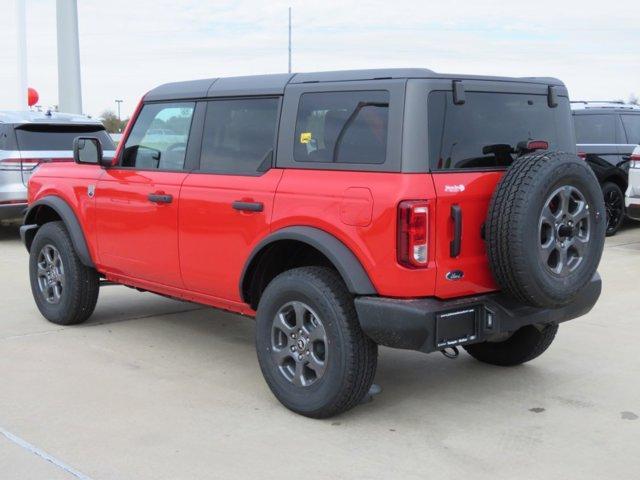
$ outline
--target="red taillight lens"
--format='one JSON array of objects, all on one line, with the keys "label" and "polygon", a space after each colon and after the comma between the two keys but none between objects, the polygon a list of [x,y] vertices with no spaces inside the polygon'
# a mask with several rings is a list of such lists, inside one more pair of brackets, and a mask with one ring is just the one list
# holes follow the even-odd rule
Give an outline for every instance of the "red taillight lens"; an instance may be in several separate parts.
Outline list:
[{"label": "red taillight lens", "polygon": [[397,249],[398,261],[402,264],[408,267],[417,268],[426,267],[428,263],[428,237],[429,207],[428,202],[421,200],[414,201],[404,201],[399,204],[398,211],[398,242]]},{"label": "red taillight lens", "polygon": [[549,148],[549,144],[547,141],[541,140],[531,140],[527,142],[527,150],[535,151],[538,150],[548,150]]},{"label": "red taillight lens", "polygon": [[579,152],[578,151],[577,156],[584,160],[585,158],[586,160],[587,154],[584,152]]},{"label": "red taillight lens", "polygon": [[630,156],[630,168],[639,169],[640,169],[640,154],[635,154],[635,153]]}]

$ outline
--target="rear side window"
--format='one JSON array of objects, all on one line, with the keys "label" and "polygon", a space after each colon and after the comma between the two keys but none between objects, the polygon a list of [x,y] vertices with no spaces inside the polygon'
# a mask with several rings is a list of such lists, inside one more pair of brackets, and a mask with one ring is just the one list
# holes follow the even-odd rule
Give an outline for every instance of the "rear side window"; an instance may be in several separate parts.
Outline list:
[{"label": "rear side window", "polygon": [[252,99],[218,100],[208,102],[203,137],[200,170],[206,172],[253,175],[270,167],[273,156],[279,105],[279,98],[254,98]]},{"label": "rear side window", "polygon": [[144,105],[134,124],[125,144],[121,166],[126,167],[133,167],[141,169],[183,170],[187,145],[195,103],[191,102],[182,102],[180,103],[168,103],[148,104]]},{"label": "rear side window", "polygon": [[297,115],[294,144],[294,159],[298,162],[346,163],[363,164],[383,164],[386,159],[389,107],[389,93],[385,91],[354,91],[352,92],[336,92],[306,93],[301,96]]},{"label": "rear side window", "polygon": [[625,115],[621,115],[621,116],[624,127],[627,137],[627,142],[633,144],[640,144],[640,115]]},{"label": "rear side window", "polygon": [[428,131],[430,164],[433,170],[453,169],[506,167],[511,164],[516,155],[515,151],[519,143],[531,140],[539,140],[548,141],[550,149],[571,152],[575,151],[575,145],[568,99],[559,96],[559,105],[553,109],[548,106],[546,95],[519,94],[482,92],[466,92],[466,102],[460,106],[453,103],[452,92],[438,91],[430,93],[428,101]]},{"label": "rear side window", "polygon": [[113,142],[108,134],[101,125],[48,125],[28,124],[26,125],[20,125],[15,131],[18,148],[23,151],[72,151],[74,139],[79,136],[88,136],[97,137],[101,142],[103,150],[115,150]]},{"label": "rear side window", "polygon": [[578,144],[616,144],[616,115],[596,114],[594,115],[574,115],[574,122],[577,141]]}]

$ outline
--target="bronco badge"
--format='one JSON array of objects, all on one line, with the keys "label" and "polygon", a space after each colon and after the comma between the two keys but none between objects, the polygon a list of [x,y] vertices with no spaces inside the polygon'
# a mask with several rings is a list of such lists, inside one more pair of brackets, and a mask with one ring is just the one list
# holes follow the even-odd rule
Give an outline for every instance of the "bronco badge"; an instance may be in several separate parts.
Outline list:
[{"label": "bronco badge", "polygon": [[460,270],[454,270],[446,273],[445,278],[446,276],[447,280],[454,281],[462,279],[464,276],[464,272]]}]

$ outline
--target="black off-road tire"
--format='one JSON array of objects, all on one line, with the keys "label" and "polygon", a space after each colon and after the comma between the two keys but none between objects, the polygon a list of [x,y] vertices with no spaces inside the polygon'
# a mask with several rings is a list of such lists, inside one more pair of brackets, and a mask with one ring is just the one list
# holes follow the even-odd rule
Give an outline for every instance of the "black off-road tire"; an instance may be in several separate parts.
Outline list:
[{"label": "black off-road tire", "polygon": [[[301,267],[284,272],[270,282],[260,299],[256,319],[256,346],[259,363],[266,382],[277,399],[287,408],[302,415],[314,418],[324,418],[336,415],[356,406],[368,392],[374,378],[377,364],[377,345],[364,334],[360,327],[352,298],[340,276],[333,270],[323,267]],[[276,317],[290,304],[307,305],[320,320],[323,326],[326,340],[325,365],[323,375],[308,385],[296,384],[282,373],[280,361],[273,358],[277,350],[274,335],[282,336],[280,330],[273,330]],[[290,365],[297,355],[285,358]],[[295,348],[294,343],[285,349]]]},{"label": "black off-road tire", "polygon": [[500,366],[515,366],[535,359],[547,350],[553,341],[558,330],[558,324],[551,324],[540,329],[535,326],[531,325],[523,327],[518,330],[506,340],[501,342],[487,342],[465,346],[465,350],[474,358],[484,363]]},{"label": "black off-road tire", "polygon": [[612,182],[605,182],[602,186],[602,191],[605,204],[606,216],[607,221],[606,236],[612,236],[617,233],[624,221],[625,215],[625,209],[624,204],[625,195],[621,188],[616,184]]},{"label": "black off-road tire", "polygon": [[[544,152],[530,154],[517,158],[502,178],[491,199],[486,225],[486,243],[490,266],[495,279],[503,291],[522,303],[541,308],[556,308],[570,303],[592,278],[596,271],[603,251],[606,225],[603,196],[595,175],[586,163],[575,155],[561,152]],[[588,219],[589,233],[588,240],[580,245],[583,250],[580,263],[560,275],[550,271],[551,255],[546,262],[542,259],[541,236],[544,208],[556,191],[566,189],[580,194],[588,208],[584,227]],[[553,229],[553,242],[559,241],[560,235]]]},{"label": "black off-road tire", "polygon": [[[37,306],[42,315],[51,322],[60,325],[72,325],[81,323],[88,319],[95,309],[99,292],[99,276],[95,269],[85,266],[80,260],[74,248],[70,236],[63,223],[58,221],[47,223],[39,228],[31,245],[29,265],[31,289]],[[47,301],[48,294],[41,290],[38,278],[38,263],[44,248],[49,246],[59,253],[59,264],[63,273],[64,283],[58,300],[55,304]]]}]

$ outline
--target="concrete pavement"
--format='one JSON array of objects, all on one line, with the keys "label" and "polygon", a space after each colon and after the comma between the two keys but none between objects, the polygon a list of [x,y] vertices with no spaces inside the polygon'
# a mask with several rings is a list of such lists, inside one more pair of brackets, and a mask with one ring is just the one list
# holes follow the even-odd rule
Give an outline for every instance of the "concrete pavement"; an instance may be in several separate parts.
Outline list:
[{"label": "concrete pavement", "polygon": [[[455,362],[440,356],[381,348],[376,381],[384,390],[371,402],[337,418],[321,421],[307,419],[288,412],[275,400],[261,377],[253,347],[253,320],[116,286],[103,288],[95,315],[85,326],[61,327],[45,322],[33,303],[28,283],[27,256],[14,227],[0,229],[0,479],[72,479],[77,478],[130,480],[258,478],[376,478],[561,479],[637,478],[640,464],[640,230],[635,226],[608,240],[600,271],[604,281],[603,296],[591,314],[561,326],[558,337],[547,353],[525,366],[507,369],[480,364],[464,353]],[[16,438],[51,456],[49,460],[17,442]]]}]

